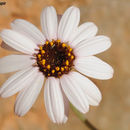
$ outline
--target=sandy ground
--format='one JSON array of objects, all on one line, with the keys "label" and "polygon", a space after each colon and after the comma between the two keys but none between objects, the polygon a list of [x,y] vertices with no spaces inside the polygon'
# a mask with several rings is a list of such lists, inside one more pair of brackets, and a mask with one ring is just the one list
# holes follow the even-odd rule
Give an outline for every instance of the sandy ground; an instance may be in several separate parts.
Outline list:
[{"label": "sandy ground", "polygon": [[[5,6],[0,6],[0,30],[4,28],[9,28],[9,25],[12,20],[19,18],[25,19],[31,22],[40,28],[40,15],[42,8],[48,5],[52,5],[56,8],[58,13],[61,14],[63,13],[65,9],[72,5],[79,7],[81,12],[81,23],[88,21],[94,22],[99,28],[98,34],[102,34],[106,35],[110,37],[113,43],[111,48],[107,51],[97,56],[112,65],[115,70],[115,73],[113,79],[105,81],[93,80],[97,85],[101,91],[103,98],[99,107],[91,107],[89,112],[86,114],[86,118],[92,122],[95,126],[101,130],[130,130],[130,123],[129,125],[130,117],[130,57],[130,17],[129,12],[130,4],[130,0],[68,0],[2,0],[7,2]],[[13,109],[16,95],[13,96],[7,99],[0,98],[0,130],[67,130],[73,130],[71,129],[80,130],[88,130],[75,115],[71,110],[70,112],[69,121],[64,125],[56,125],[50,122],[46,113],[43,101],[43,89],[36,102],[30,111],[23,117],[17,117],[14,113]],[[0,75],[0,86],[12,73],[8,74]],[[0,48],[0,57],[10,54],[13,53]]]}]

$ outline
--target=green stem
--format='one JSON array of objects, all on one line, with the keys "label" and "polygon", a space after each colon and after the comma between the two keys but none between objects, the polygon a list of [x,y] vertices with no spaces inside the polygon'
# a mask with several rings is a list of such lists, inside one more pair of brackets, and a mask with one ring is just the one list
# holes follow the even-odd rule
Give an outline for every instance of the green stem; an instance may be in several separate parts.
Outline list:
[{"label": "green stem", "polygon": [[71,106],[70,104],[71,108],[73,111],[77,116],[86,126],[92,130],[98,130],[95,126],[90,123],[86,118],[85,115],[84,115],[81,113],[71,104]]}]

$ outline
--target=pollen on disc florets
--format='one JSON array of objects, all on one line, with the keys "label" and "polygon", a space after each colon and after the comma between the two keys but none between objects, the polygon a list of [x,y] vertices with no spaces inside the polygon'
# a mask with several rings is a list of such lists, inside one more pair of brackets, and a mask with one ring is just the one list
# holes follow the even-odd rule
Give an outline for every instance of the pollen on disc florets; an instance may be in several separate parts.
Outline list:
[{"label": "pollen on disc florets", "polygon": [[39,70],[47,77],[53,76],[57,78],[61,77],[63,74],[67,74],[72,68],[74,59],[75,59],[75,57],[73,53],[73,49],[65,43],[61,43],[60,40],[52,40],[51,42],[49,41],[45,41],[47,42],[43,45],[40,45],[39,48],[37,55],[36,53],[37,65],[39,66]]}]

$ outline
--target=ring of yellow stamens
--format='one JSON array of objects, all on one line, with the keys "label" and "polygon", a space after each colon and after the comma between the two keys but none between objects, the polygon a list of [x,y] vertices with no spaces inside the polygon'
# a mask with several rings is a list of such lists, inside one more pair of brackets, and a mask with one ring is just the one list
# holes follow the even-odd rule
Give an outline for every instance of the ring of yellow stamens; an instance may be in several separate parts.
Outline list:
[{"label": "ring of yellow stamens", "polygon": [[41,55],[39,54],[38,53],[38,58],[41,59]]},{"label": "ring of yellow stamens", "polygon": [[54,41],[50,42],[50,44],[52,47],[54,43],[52,42]]},{"label": "ring of yellow stamens", "polygon": [[39,46],[40,50],[42,50],[42,46]]},{"label": "ring of yellow stamens", "polygon": [[44,54],[45,54],[45,50],[41,50],[41,53]]},{"label": "ring of yellow stamens", "polygon": [[69,52],[73,51],[72,50],[72,48],[69,48]]},{"label": "ring of yellow stamens", "polygon": [[61,69],[58,67],[55,68],[57,72],[58,71]]},{"label": "ring of yellow stamens", "polygon": [[66,61],[66,65],[68,66],[69,65],[69,61],[67,59]]},{"label": "ring of yellow stamens", "polygon": [[64,71],[64,67],[61,67],[61,71],[63,72]]},{"label": "ring of yellow stamens", "polygon": [[73,54],[71,57],[71,60],[75,59],[74,58]]},{"label": "ring of yellow stamens", "polygon": [[66,45],[64,42],[62,45],[63,48],[67,46]]},{"label": "ring of yellow stamens", "polygon": [[47,46],[49,43],[49,41],[46,41]]},{"label": "ring of yellow stamens", "polygon": [[66,43],[61,43],[61,41],[59,40],[53,40],[51,41],[46,41],[45,44],[41,45],[40,43],[38,54],[35,54],[35,55],[37,59],[37,65],[39,66],[39,70],[47,77],[53,76],[57,78],[61,77],[63,74],[67,74],[72,68],[73,66],[73,62],[75,58],[75,57],[73,53],[73,49]]},{"label": "ring of yellow stamens", "polygon": [[52,70],[52,74],[56,73],[55,72],[55,70]]},{"label": "ring of yellow stamens", "polygon": [[45,65],[46,60],[44,58],[42,61],[42,65]]},{"label": "ring of yellow stamens", "polygon": [[49,65],[48,64],[46,68],[49,69],[52,67]]},{"label": "ring of yellow stamens", "polygon": [[68,56],[71,56],[71,53],[69,51]]},{"label": "ring of yellow stamens", "polygon": [[62,41],[58,40],[56,41],[59,43]]}]

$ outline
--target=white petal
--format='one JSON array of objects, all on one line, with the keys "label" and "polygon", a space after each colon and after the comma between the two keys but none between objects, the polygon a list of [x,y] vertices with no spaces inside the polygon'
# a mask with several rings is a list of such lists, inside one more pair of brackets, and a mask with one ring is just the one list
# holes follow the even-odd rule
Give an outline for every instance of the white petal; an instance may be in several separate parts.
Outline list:
[{"label": "white petal", "polygon": [[64,106],[63,97],[61,91],[61,89],[59,83],[59,79],[53,78],[55,77],[51,77],[47,79],[45,84],[44,93],[44,97],[46,110],[48,114],[48,115],[53,122],[56,123],[64,123]]},{"label": "white petal", "polygon": [[35,60],[31,59],[31,56],[27,55],[8,55],[10,56],[6,56],[2,58],[0,58],[0,73],[6,73],[15,71],[20,70],[26,68],[30,66],[36,62]]},{"label": "white petal", "polygon": [[47,7],[42,11],[41,18],[41,24],[42,30],[47,40],[51,41],[52,39],[56,40],[57,38],[57,32],[58,24],[58,20],[55,8],[51,6],[48,7]]},{"label": "white petal", "polygon": [[32,79],[33,81],[33,79],[36,75],[38,71],[39,70],[35,67],[30,67],[26,69],[18,72],[12,76],[4,83],[0,89],[0,93],[1,97],[6,98],[13,95],[25,87],[29,84]]},{"label": "white petal", "polygon": [[69,101],[66,96],[63,90],[61,88],[63,97],[64,105],[64,109],[65,113],[63,114],[65,114],[64,118],[64,122],[65,124],[68,119],[69,111]]},{"label": "white petal", "polygon": [[90,38],[96,35],[98,29],[96,25],[95,24],[90,22],[87,22],[83,24],[78,27],[75,32],[72,36],[70,40],[71,41],[69,41],[72,46],[73,47],[82,41]]},{"label": "white petal", "polygon": [[78,56],[86,56],[95,55],[99,53],[103,52],[109,48],[110,48],[111,44],[111,42],[109,38],[105,36],[96,36],[96,37],[83,41],[76,46],[74,52],[75,50],[75,54]]},{"label": "white petal", "polygon": [[68,42],[70,37],[71,37],[72,34],[73,36],[73,32],[77,27],[78,26],[80,19],[80,13],[79,9],[73,6],[69,8],[68,8],[63,15],[60,21],[58,29],[58,39],[59,39],[63,42]]},{"label": "white petal", "polygon": [[34,53],[34,49],[37,49],[38,48],[34,42],[28,38],[21,34],[12,30],[6,29],[4,29],[0,34],[0,35],[2,39],[6,44],[19,51],[27,54],[30,54]]},{"label": "white petal", "polygon": [[89,104],[95,106],[99,105],[100,102],[102,98],[101,92],[100,91],[94,83],[84,76],[77,72],[73,72],[72,75],[72,77],[75,77],[75,80],[78,80],[78,86],[79,84],[78,88],[79,86],[82,90],[83,91],[84,91],[87,97]]},{"label": "white petal", "polygon": [[113,77],[113,71],[112,67],[103,61],[98,58],[94,56],[90,56],[88,57],[84,57],[78,58],[74,61],[75,69],[76,69],[80,72],[87,76],[98,79],[102,79],[104,80],[109,79]]},{"label": "white petal", "polygon": [[15,106],[15,111],[16,115],[20,116],[24,116],[30,109],[35,102],[40,92],[43,85],[44,79],[44,77],[42,73],[38,73],[36,77],[35,76],[35,80],[32,81],[30,85],[22,90],[19,94],[16,99]]},{"label": "white petal", "polygon": [[65,94],[69,100],[80,112],[84,113],[88,112],[89,108],[89,105],[87,97],[86,92],[82,90],[81,85],[82,79],[80,82],[80,78],[79,78],[73,74],[75,72],[70,72],[69,74],[65,75],[62,76],[60,80],[62,88]]},{"label": "white petal", "polygon": [[14,20],[11,24],[11,28],[16,31],[26,36],[31,39],[34,43],[38,44],[42,44],[41,43],[43,44],[45,42],[45,38],[38,28],[36,26],[29,22],[25,20],[21,19],[18,19]]}]

